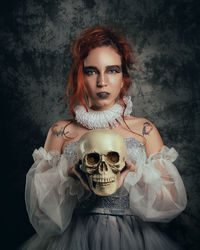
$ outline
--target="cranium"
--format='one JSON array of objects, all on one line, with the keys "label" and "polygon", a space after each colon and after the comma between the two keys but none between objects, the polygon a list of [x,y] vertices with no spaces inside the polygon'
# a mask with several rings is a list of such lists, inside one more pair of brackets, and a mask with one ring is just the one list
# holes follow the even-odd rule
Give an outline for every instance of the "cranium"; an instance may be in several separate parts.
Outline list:
[{"label": "cranium", "polygon": [[98,130],[93,130],[83,135],[80,139],[77,146],[77,151],[79,159],[82,161],[80,168],[86,175],[90,189],[96,194],[102,196],[107,196],[113,194],[117,190],[119,182],[120,175],[120,171],[124,168],[125,164],[126,150],[126,145],[124,139],[120,135],[113,131],[109,129],[96,129]]}]

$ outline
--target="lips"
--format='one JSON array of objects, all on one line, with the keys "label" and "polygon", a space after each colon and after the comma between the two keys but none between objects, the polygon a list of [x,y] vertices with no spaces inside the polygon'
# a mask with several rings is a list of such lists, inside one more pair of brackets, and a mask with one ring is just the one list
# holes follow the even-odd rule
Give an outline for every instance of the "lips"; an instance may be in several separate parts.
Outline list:
[{"label": "lips", "polygon": [[98,97],[103,99],[108,97],[110,94],[111,93],[105,92],[100,92],[96,94]]}]

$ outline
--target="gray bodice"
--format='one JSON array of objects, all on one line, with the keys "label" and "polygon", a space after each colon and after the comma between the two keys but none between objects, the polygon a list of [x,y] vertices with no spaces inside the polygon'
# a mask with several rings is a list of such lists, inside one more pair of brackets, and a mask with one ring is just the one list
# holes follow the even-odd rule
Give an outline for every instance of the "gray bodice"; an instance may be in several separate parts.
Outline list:
[{"label": "gray bodice", "polygon": [[100,214],[121,215],[130,215],[132,214],[129,208],[129,193],[123,186],[119,189],[113,194],[109,196],[98,196],[93,193],[90,193],[90,196],[86,199],[82,198],[84,199],[78,203],[75,210],[75,213],[82,214]]}]

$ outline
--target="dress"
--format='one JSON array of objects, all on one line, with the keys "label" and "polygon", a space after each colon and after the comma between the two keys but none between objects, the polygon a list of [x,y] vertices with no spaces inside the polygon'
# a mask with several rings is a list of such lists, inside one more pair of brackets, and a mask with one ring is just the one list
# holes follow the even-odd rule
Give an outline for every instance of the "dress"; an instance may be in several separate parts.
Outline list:
[{"label": "dress", "polygon": [[46,152],[42,147],[34,151],[33,156],[35,162],[27,174],[26,189],[26,205],[30,220],[37,233],[23,245],[20,249],[25,249],[88,250],[147,250],[178,249],[178,247],[165,236],[154,228],[151,222],[167,222],[176,217],[180,212],[184,210],[187,202],[185,189],[181,178],[176,168],[173,163],[178,155],[174,148],[163,147],[159,153],[152,154],[147,159],[146,155],[144,145],[140,142],[133,138],[125,139],[127,147],[127,159],[134,163],[136,167],[136,171],[128,174],[125,179],[122,187],[115,193],[108,197],[102,197],[92,194],[84,189],[79,181],[67,176],[67,170],[77,162],[76,148],[77,142],[73,142],[67,145],[61,155],[55,151]]}]

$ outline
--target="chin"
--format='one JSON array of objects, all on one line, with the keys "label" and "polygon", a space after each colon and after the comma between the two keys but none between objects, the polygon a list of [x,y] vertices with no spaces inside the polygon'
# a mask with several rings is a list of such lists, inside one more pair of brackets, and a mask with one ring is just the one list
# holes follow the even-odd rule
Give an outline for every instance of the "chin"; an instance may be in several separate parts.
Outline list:
[{"label": "chin", "polygon": [[105,110],[111,108],[115,103],[115,101],[110,101],[105,99],[103,100],[98,100],[94,105],[90,106],[94,108],[93,109]]}]

